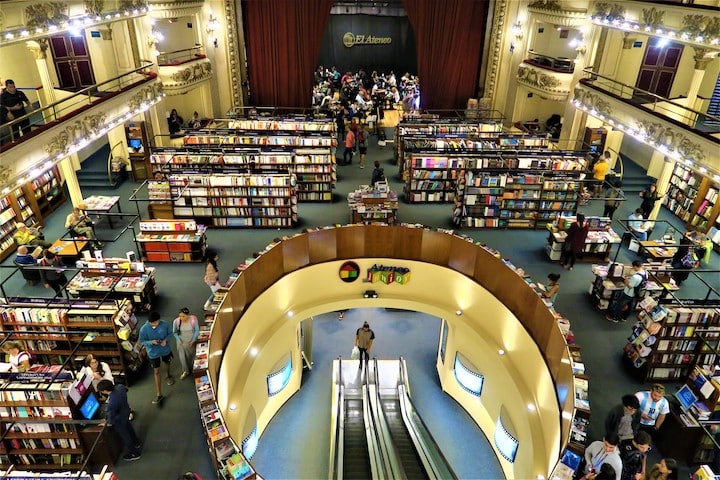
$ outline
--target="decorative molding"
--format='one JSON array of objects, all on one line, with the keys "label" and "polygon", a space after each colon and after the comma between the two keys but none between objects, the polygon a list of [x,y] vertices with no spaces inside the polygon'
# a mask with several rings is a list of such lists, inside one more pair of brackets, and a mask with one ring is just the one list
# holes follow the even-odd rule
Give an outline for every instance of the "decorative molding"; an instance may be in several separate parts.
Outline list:
[{"label": "decorative molding", "polygon": [[561,10],[562,6],[558,0],[537,0],[529,4],[528,5],[528,9],[540,9]]},{"label": "decorative molding", "polygon": [[67,3],[59,2],[50,2],[46,3],[39,3],[31,5],[25,7],[25,16],[26,20],[25,25],[28,29],[34,30],[39,28],[46,29],[51,25],[58,25],[69,20]]},{"label": "decorative molding", "polygon": [[90,137],[98,135],[100,131],[105,125],[105,120],[106,116],[104,112],[99,112],[95,114],[88,115],[70,122],[64,128],[59,134],[52,138],[44,147],[45,152],[52,156],[64,153],[70,144],[81,141]]},{"label": "decorative molding", "polygon": [[610,20],[621,21],[625,20],[626,10],[622,5],[612,4],[604,2],[596,2],[595,5],[595,11],[592,17],[598,17]]},{"label": "decorative molding", "polygon": [[701,146],[693,141],[685,135],[685,133],[674,128],[661,123],[641,120],[637,120],[636,123],[638,131],[647,137],[650,141],[658,145],[664,145],[678,152],[683,159],[694,161],[700,163],[705,159],[705,154]]},{"label": "decorative molding", "polygon": [[552,100],[567,100],[569,93],[569,87],[572,74],[559,74],[567,77],[566,81],[562,81],[550,72],[547,72],[540,68],[526,64],[521,64],[518,68],[517,76],[516,76],[518,83],[534,90],[538,92],[541,97]]},{"label": "decorative molding", "polygon": [[9,183],[9,179],[10,179],[14,172],[13,168],[10,166],[6,166],[0,165],[0,185],[4,185]]},{"label": "decorative molding", "polygon": [[169,19],[195,15],[200,13],[204,3],[202,0],[183,0],[171,2],[167,1],[161,1],[157,2],[151,0],[147,3],[152,7],[149,14],[154,18],[163,19]]},{"label": "decorative molding", "polygon": [[166,94],[171,95],[178,95],[186,93],[190,88],[194,88],[199,83],[211,79],[213,75],[212,65],[209,59],[203,59],[186,64],[185,68],[168,66],[159,68],[160,77],[163,83],[163,87]]},{"label": "decorative molding", "polygon": [[720,17],[710,17],[703,15],[685,15],[682,20],[682,31],[694,37],[701,36],[705,38],[715,38],[720,36]]},{"label": "decorative molding", "polygon": [[5,14],[1,9],[0,11],[0,31],[3,31],[5,26]]},{"label": "decorative molding", "polygon": [[160,82],[156,82],[141,89],[141,90],[131,97],[127,104],[129,110],[134,111],[140,109],[143,103],[154,100],[157,97],[163,95],[163,84]]},{"label": "decorative molding", "polygon": [[36,60],[46,59],[49,45],[46,38],[39,38],[37,39],[26,42],[26,47],[31,51],[33,55]]},{"label": "decorative molding", "polygon": [[570,27],[576,27],[581,26],[587,23],[587,9],[576,9],[564,7],[561,3],[555,0],[539,0],[528,5],[528,12],[531,13],[534,19],[559,26]]},{"label": "decorative molding", "polygon": [[140,10],[147,7],[149,3],[144,0],[120,0],[118,6],[118,11],[127,11],[131,12],[135,10]]},{"label": "decorative molding", "polygon": [[112,29],[110,25],[105,29],[100,29],[101,36],[103,40],[112,40]]},{"label": "decorative molding", "polygon": [[85,9],[85,13],[90,16],[99,16],[102,14],[104,7],[104,0],[84,0]]},{"label": "decorative molding", "polygon": [[[236,12],[236,2],[233,0],[224,0],[226,37],[227,61],[230,71],[233,107],[239,107],[244,105],[241,81],[247,81],[247,76],[242,74],[239,68],[244,68],[240,60],[240,47],[244,47],[240,42]],[[503,2],[506,0],[498,0]]]},{"label": "decorative molding", "polygon": [[499,71],[504,27],[508,8],[508,0],[497,0],[494,5],[494,11],[491,34],[490,37],[493,41],[488,60],[488,69],[486,75],[484,94],[484,98],[488,98],[492,100],[493,105],[496,104],[495,94],[497,77]]},{"label": "decorative molding", "polygon": [[694,68],[696,70],[705,70],[708,64],[708,63],[712,61],[715,55],[707,56],[710,51],[709,49],[700,47],[692,47],[696,54],[692,57],[695,61]]},{"label": "decorative molding", "polygon": [[622,39],[623,45],[622,49],[631,49],[633,45],[637,38],[638,37],[632,37],[630,36],[630,32],[624,32],[623,35],[623,41]]},{"label": "decorative molding", "polygon": [[654,7],[648,9],[642,9],[642,20],[644,25],[656,29],[662,26],[665,13],[665,11],[658,10]]},{"label": "decorative molding", "polygon": [[613,111],[609,102],[606,100],[599,94],[581,88],[575,87],[573,94],[574,100],[579,102],[596,111],[598,115],[602,115],[606,117],[611,117]]}]

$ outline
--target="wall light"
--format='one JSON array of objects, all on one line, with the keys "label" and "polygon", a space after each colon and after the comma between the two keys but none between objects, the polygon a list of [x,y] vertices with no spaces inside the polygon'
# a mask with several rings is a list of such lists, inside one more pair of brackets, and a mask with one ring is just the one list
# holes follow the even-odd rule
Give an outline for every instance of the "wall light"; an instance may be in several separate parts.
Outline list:
[{"label": "wall light", "polygon": [[376,291],[374,290],[367,290],[363,293],[363,297],[366,298],[378,298],[378,295]]},{"label": "wall light", "polygon": [[585,54],[587,50],[587,46],[584,43],[582,39],[575,38],[570,42],[569,46],[574,49],[580,54]]},{"label": "wall light", "polygon": [[215,48],[218,48],[218,40],[215,33],[219,28],[220,24],[218,19],[214,16],[212,12],[210,12],[208,21],[206,25],[206,32],[209,37],[213,39],[213,44]]},{"label": "wall light", "polygon": [[164,40],[164,36],[154,25],[151,27],[151,31],[148,37],[148,46],[152,49],[156,49],[158,43]]},{"label": "wall light", "polygon": [[518,20],[512,25],[510,30],[516,41],[520,41],[524,38],[523,37],[522,23]]}]

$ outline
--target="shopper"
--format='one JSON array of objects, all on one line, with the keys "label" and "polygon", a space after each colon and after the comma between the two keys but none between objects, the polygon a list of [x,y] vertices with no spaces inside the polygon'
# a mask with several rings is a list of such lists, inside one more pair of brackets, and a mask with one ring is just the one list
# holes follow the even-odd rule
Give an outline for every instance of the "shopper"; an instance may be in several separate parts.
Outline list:
[{"label": "shopper", "polygon": [[[584,457],[586,462],[585,473],[600,473],[602,464],[610,464],[614,469],[616,474],[614,480],[621,480],[622,463],[617,446],[618,446],[619,440],[616,434],[606,433],[603,441],[596,441],[592,443],[586,448]],[[586,478],[591,479],[595,479],[594,475]]]},{"label": "shopper", "polygon": [[71,213],[66,218],[65,227],[74,237],[84,237],[93,240],[95,240],[94,224],[87,215],[82,212],[80,208],[74,207]]},{"label": "shopper", "polygon": [[368,136],[367,127],[364,125],[358,129],[357,136],[357,146],[360,156],[359,164],[361,169],[365,169],[365,164],[367,153],[368,148],[367,141]]},{"label": "shopper", "polygon": [[105,380],[109,381],[114,384],[114,379],[109,366],[106,362],[101,362],[92,354],[88,354],[85,359],[85,366],[80,374],[88,374],[92,379],[92,384],[96,391],[100,381]]},{"label": "shopper", "polygon": [[671,261],[671,266],[673,270],[670,275],[674,279],[677,286],[681,286],[683,282],[689,278],[690,273],[695,266],[692,255],[691,249],[693,244],[692,240],[684,236],[679,240],[679,245]]},{"label": "shopper", "polygon": [[191,315],[188,308],[184,307],[179,310],[178,316],[173,322],[173,334],[174,334],[182,371],[180,378],[182,380],[190,376],[193,369],[196,342],[199,336],[199,324],[197,316]]},{"label": "shopper", "polygon": [[664,422],[666,417],[670,410],[668,401],[665,397],[665,387],[661,384],[654,384],[650,391],[642,391],[635,394],[639,401],[641,416],[639,430],[648,432],[653,438]]},{"label": "shopper", "polygon": [[555,273],[551,273],[547,276],[548,284],[542,293],[542,297],[550,300],[554,304],[558,293],[560,288],[559,282],[560,274]]},{"label": "shopper", "polygon": [[644,219],[648,219],[651,213],[655,206],[656,202],[660,200],[660,196],[657,191],[657,187],[656,184],[651,184],[648,189],[641,192],[640,195],[642,197],[642,201],[640,206],[641,214]]},{"label": "shopper", "polygon": [[345,144],[345,149],[343,153],[343,164],[348,165],[352,164],[353,151],[355,147],[356,142],[355,138],[355,134],[351,128],[347,133],[345,137],[344,146]]},{"label": "shopper", "polygon": [[[8,78],[5,83],[5,88],[0,95],[0,124],[8,123],[26,115],[25,105],[31,106],[29,99],[23,91],[17,89],[14,81]],[[21,121],[16,123],[11,126],[12,134],[11,141],[16,141],[22,132],[23,136],[31,131],[30,118],[26,118]]]},{"label": "shopper", "polygon": [[375,337],[373,330],[371,330],[367,321],[365,321],[362,327],[357,329],[354,344],[360,350],[359,365],[360,370],[363,366],[363,359],[364,359],[366,367],[369,362],[369,356]]},{"label": "shopper", "polygon": [[40,263],[41,267],[48,267],[39,270],[40,276],[45,288],[52,288],[57,295],[61,294],[63,288],[68,282],[66,275],[65,277],[64,267],[59,257],[49,250],[45,250],[44,255]]},{"label": "shopper", "polygon": [[23,372],[28,371],[31,367],[31,356],[25,349],[23,342],[14,340],[8,340],[2,346],[3,350],[8,356],[8,362],[10,366],[9,372]]},{"label": "shopper", "polygon": [[647,229],[645,228],[644,221],[643,213],[642,209],[638,208],[632,213],[628,217],[627,222],[627,226],[629,230],[635,237],[639,241],[646,241],[648,237]]},{"label": "shopper", "polygon": [[624,193],[621,189],[622,185],[622,180],[615,178],[610,181],[606,184],[606,188],[603,194],[605,200],[604,205],[603,217],[608,217],[612,219],[615,212],[624,199]]},{"label": "shopper", "polygon": [[621,404],[617,405],[610,410],[605,420],[605,432],[617,434],[621,442],[633,439],[638,430],[640,422],[639,399],[634,395],[629,394],[623,396],[621,400]]},{"label": "shopper", "polygon": [[115,385],[110,380],[103,380],[98,383],[97,391],[108,397],[107,406],[106,421],[107,425],[112,426],[122,440],[127,452],[122,459],[129,461],[133,461],[141,458],[141,447],[140,442],[129,419],[131,411],[127,397],[128,388],[121,384]]},{"label": "shopper", "polygon": [[17,223],[17,228],[15,234],[13,234],[13,238],[17,245],[25,245],[40,246],[46,249],[51,247],[53,244],[45,240],[43,235],[41,226],[31,228],[22,222]]},{"label": "shopper", "polygon": [[608,311],[606,319],[615,323],[625,320],[634,307],[634,302],[642,293],[643,284],[647,282],[648,276],[647,272],[643,269],[642,262],[638,260],[632,261],[633,274],[629,277],[624,278],[624,288],[619,298],[614,301]]},{"label": "shopper", "polygon": [[594,471],[586,473],[580,480],[615,480],[617,477],[617,473],[613,466],[608,463],[604,463],[597,472]]},{"label": "shopper", "polygon": [[569,270],[573,270],[577,255],[582,255],[585,246],[585,242],[589,231],[589,227],[585,222],[585,216],[579,212],[576,217],[576,221],[568,229],[560,259],[561,266]]},{"label": "shopper", "polygon": [[607,150],[604,155],[598,159],[598,161],[593,165],[592,170],[592,175],[594,182],[594,186],[593,190],[595,195],[599,195],[602,189],[603,184],[608,171],[610,167],[609,160],[610,155]]},{"label": "shopper", "polygon": [[666,457],[660,461],[660,463],[654,465],[647,475],[644,480],[678,480],[678,465],[676,460],[670,457]]},{"label": "shopper", "polygon": [[376,159],[374,162],[374,168],[371,177],[371,186],[374,187],[376,183],[385,180],[384,169],[380,166],[380,162]]},{"label": "shopper", "polygon": [[167,121],[168,122],[169,134],[172,135],[178,134],[182,130],[184,119],[178,114],[177,110],[173,108]]},{"label": "shopper", "polygon": [[619,449],[623,467],[621,477],[622,480],[636,480],[644,476],[646,464],[646,455],[650,448],[651,437],[647,432],[639,431],[633,439],[621,443]]},{"label": "shopper", "polygon": [[29,249],[24,244],[18,247],[15,259],[14,260],[15,263],[21,265],[37,265],[38,261],[37,259],[41,256],[43,252],[43,248],[38,246],[34,249],[32,253],[29,253]]},{"label": "shopper", "polygon": [[170,343],[172,336],[172,330],[168,323],[160,319],[159,313],[151,311],[148,321],[140,328],[139,339],[146,348],[147,354],[153,369],[154,378],[156,390],[156,396],[152,403],[157,405],[163,400],[161,374],[160,370],[161,362],[166,363],[167,373],[167,383],[169,386],[174,384],[174,379],[171,373],[171,361],[173,357],[172,351]]},{"label": "shopper", "polygon": [[215,250],[211,249],[207,249],[205,255],[205,270],[204,281],[211,289],[213,293],[222,287],[219,281],[219,271],[217,263],[219,256]]}]

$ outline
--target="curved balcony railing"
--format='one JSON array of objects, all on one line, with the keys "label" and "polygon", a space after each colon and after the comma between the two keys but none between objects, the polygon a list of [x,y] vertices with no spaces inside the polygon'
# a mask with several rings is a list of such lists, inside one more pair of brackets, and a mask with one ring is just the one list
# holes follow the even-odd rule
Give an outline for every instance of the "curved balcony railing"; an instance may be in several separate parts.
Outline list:
[{"label": "curved balcony railing", "polygon": [[533,50],[528,50],[529,57],[523,61],[532,65],[552,71],[562,73],[573,73],[575,67],[575,63],[574,59],[563,57],[554,57],[541,54]]},{"label": "curved balcony railing", "polygon": [[[153,62],[144,59],[141,66],[123,74],[113,78],[80,90],[68,96],[49,105],[35,109],[0,126],[0,152],[5,151],[20,143],[28,140],[50,127],[62,122],[93,105],[100,103],[111,98],[144,82],[157,77],[157,72]],[[22,129],[22,135],[18,134]]]},{"label": "curved balcony railing", "polygon": [[197,44],[191,48],[167,52],[160,52],[157,56],[157,63],[159,67],[168,66],[173,66],[180,65],[195,60],[206,58],[204,51],[204,46]]},{"label": "curved balcony railing", "polygon": [[619,82],[611,78],[594,72],[590,69],[582,70],[587,77],[580,80],[581,84],[587,85],[604,92],[627,103],[656,114],[674,123],[679,123],[694,130],[699,134],[716,142],[720,141],[708,133],[715,133],[720,132],[720,118],[688,107],[677,101],[666,98],[645,90]]}]

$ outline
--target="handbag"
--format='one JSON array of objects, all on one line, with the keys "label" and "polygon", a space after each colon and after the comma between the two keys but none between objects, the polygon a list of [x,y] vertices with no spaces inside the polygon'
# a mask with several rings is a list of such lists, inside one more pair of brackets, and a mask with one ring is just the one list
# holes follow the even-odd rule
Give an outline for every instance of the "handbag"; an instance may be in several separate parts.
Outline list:
[{"label": "handbag", "polygon": [[350,360],[358,360],[360,357],[360,351],[358,347],[356,346],[354,346],[351,352]]}]

